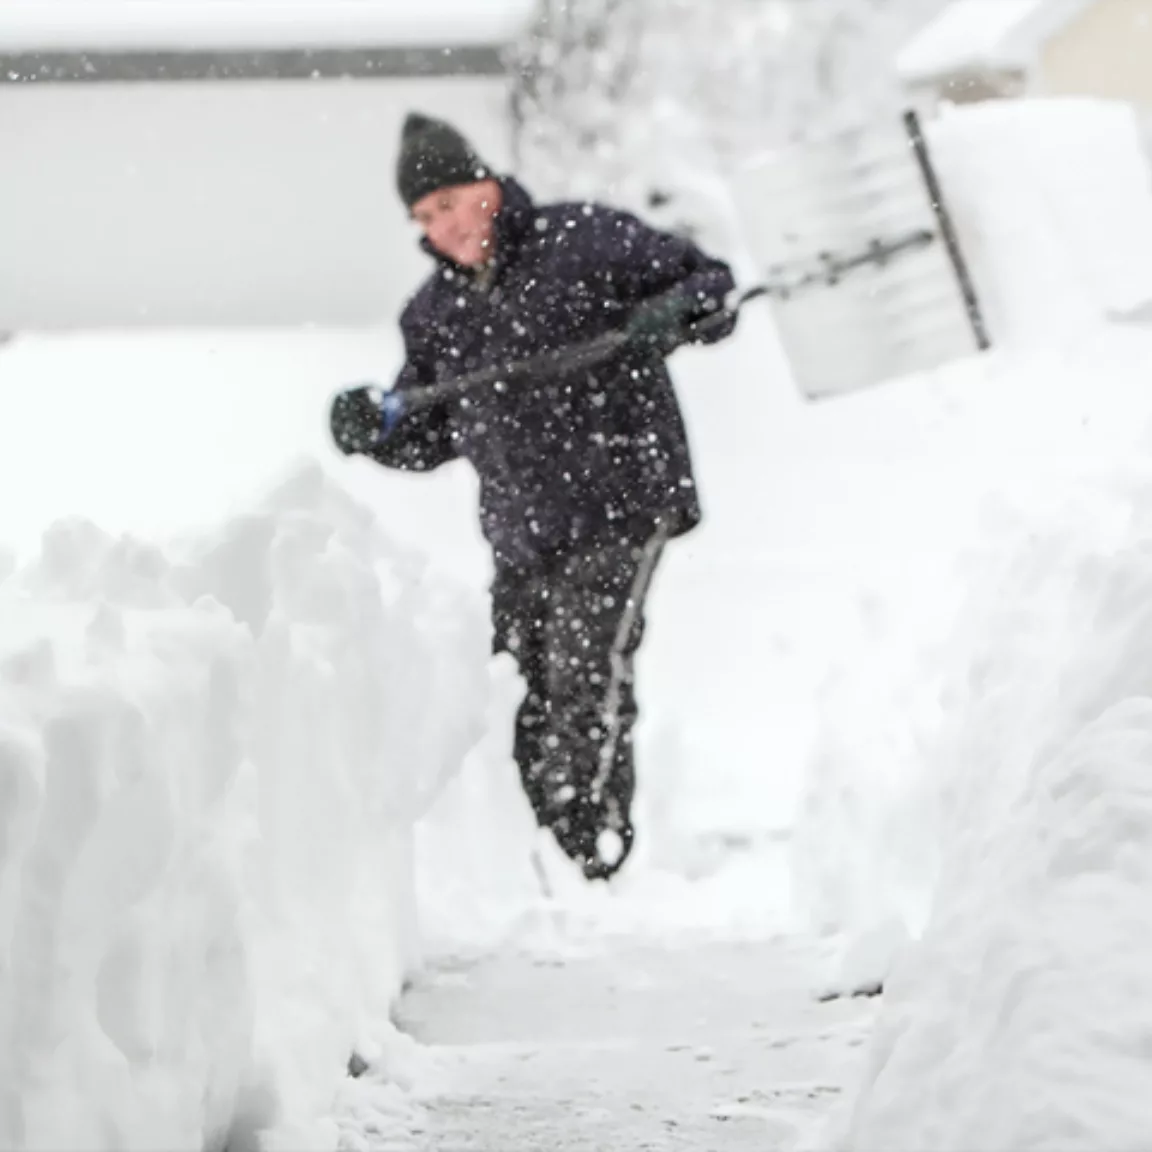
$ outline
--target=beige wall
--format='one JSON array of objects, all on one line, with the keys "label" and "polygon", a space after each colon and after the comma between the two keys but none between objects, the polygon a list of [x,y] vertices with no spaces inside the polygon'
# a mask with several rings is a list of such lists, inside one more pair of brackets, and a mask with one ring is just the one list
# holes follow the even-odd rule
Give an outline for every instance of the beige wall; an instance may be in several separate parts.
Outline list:
[{"label": "beige wall", "polygon": [[399,307],[430,267],[396,196],[393,176],[398,136],[405,113],[413,108],[450,118],[469,134],[495,166],[508,163],[511,139],[504,85],[499,79],[28,84],[0,85],[0,331],[71,327],[394,324]]},{"label": "beige wall", "polygon": [[1035,91],[1041,95],[1090,95],[1116,99],[1152,106],[1152,0],[1098,0],[1050,40],[1041,55]]}]

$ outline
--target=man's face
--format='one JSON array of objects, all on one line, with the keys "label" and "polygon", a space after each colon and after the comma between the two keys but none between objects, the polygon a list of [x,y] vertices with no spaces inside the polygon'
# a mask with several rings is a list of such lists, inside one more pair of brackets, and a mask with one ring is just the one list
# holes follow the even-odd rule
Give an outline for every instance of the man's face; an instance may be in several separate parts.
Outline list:
[{"label": "man's face", "polygon": [[501,206],[501,188],[495,180],[484,181],[446,188],[428,194],[413,205],[411,215],[436,250],[459,265],[473,267],[484,264],[492,255],[494,230],[493,219]]}]

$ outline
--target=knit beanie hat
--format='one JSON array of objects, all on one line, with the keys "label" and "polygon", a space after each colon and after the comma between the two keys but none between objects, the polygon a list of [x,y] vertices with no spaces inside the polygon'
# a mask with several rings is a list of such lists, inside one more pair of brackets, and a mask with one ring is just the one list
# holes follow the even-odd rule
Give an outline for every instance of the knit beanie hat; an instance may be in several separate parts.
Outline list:
[{"label": "knit beanie hat", "polygon": [[446,187],[473,183],[494,177],[494,173],[462,135],[447,123],[415,113],[409,113],[403,127],[397,171],[397,187],[404,204],[409,208],[426,195]]}]

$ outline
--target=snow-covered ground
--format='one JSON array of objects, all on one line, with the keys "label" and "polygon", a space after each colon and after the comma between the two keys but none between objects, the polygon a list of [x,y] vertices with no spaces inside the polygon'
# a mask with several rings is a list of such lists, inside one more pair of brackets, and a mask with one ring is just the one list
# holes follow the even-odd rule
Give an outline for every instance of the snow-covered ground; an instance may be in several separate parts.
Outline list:
[{"label": "snow-covered ground", "polygon": [[[758,305],[727,345],[678,353],[674,365],[696,452],[708,526],[675,546],[657,580],[640,671],[640,846],[618,889],[587,889],[546,852],[558,899],[545,903],[529,860],[534,831],[508,755],[518,678],[487,654],[486,557],[474,523],[475,484],[463,467],[407,478],[337,458],[324,441],[324,401],[343,382],[389,376],[397,353],[390,332],[20,335],[0,357],[0,665],[0,1131],[6,1147],[256,1147],[258,1129],[267,1148],[384,1147],[420,1100],[442,1126],[472,1091],[496,1108],[533,1108],[544,1080],[527,1078],[520,1095],[495,1088],[517,1059],[589,1060],[589,1042],[610,1047],[730,1043],[719,1061],[754,1062],[755,1037],[724,1022],[761,998],[772,1039],[800,1052],[821,1033],[813,994],[887,977],[874,1038],[852,1080],[853,1027],[831,1058],[841,1091],[810,1107],[674,1073],[664,1086],[684,1110],[707,1107],[765,1121],[765,1142],[851,1149],[1136,1146],[1150,1119],[1136,1080],[1143,1070],[1149,684],[1147,676],[1152,329],[1103,323],[1109,291],[1093,296],[1100,316],[1043,331],[1037,306],[1021,312],[999,248],[978,269],[1026,335],[994,353],[819,407],[799,400]],[[539,997],[585,996],[589,1011],[537,1017],[530,997],[493,1023],[490,999],[540,966]],[[647,1032],[612,1004],[596,964],[630,964],[655,1021]],[[441,976],[400,1011],[431,1048],[414,1047],[390,1022],[404,980],[430,958]],[[444,1006],[453,966],[480,956],[471,994]],[[957,200],[968,221],[986,219],[978,181]],[[736,983],[714,1006],[704,981],[727,972]],[[677,947],[689,959],[663,972],[650,951]],[[372,1070],[357,1082],[342,1076],[354,1049]],[[596,1110],[623,1098],[605,1091],[569,1101]],[[814,1123],[838,1095],[847,1099],[823,1131]]]}]

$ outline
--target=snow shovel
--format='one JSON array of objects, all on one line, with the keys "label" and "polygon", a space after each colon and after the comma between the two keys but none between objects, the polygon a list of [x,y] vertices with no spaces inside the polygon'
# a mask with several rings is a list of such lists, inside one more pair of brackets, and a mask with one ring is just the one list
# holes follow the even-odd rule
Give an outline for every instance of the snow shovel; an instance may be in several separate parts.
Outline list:
[{"label": "snow shovel", "polygon": [[[554,350],[538,355],[445,379],[429,385],[403,390],[404,413],[417,411],[451,396],[504,382],[538,379],[591,367],[604,361],[622,348],[630,339],[624,330],[613,330],[583,344]],[[346,455],[367,451],[375,442],[379,427],[380,404],[388,393],[382,390],[366,404],[364,399],[374,391],[365,385],[340,392],[333,399],[330,412],[330,428],[337,447]],[[755,285],[741,293],[735,302],[693,324],[695,332],[707,332],[734,316],[750,300],[774,292],[770,284]]]}]

